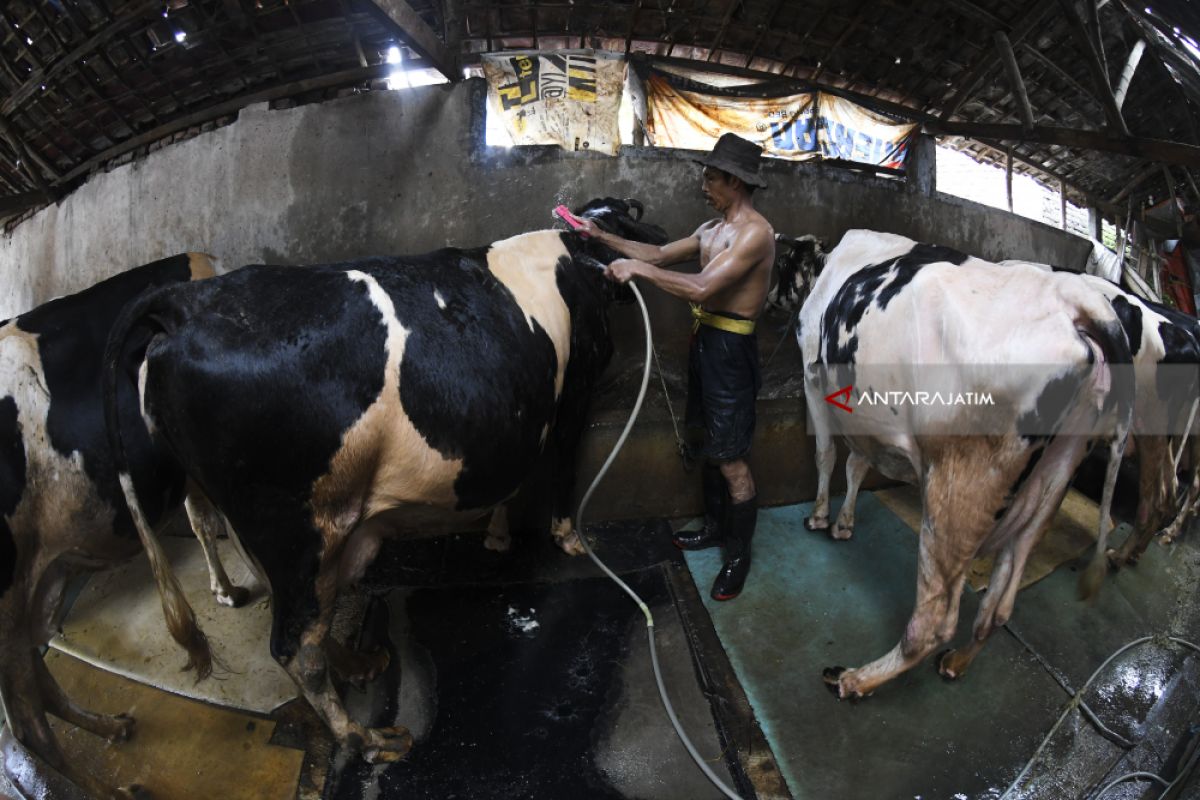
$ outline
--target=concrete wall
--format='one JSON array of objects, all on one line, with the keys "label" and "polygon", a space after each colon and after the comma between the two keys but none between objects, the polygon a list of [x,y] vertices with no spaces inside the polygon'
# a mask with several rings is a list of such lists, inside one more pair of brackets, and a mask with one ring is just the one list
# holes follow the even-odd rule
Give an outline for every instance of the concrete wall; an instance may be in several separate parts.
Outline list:
[{"label": "concrete wall", "polygon": [[[553,224],[550,210],[559,203],[578,204],[597,196],[637,197],[647,204],[646,216],[676,237],[689,234],[710,214],[699,192],[699,168],[678,153],[631,147],[618,158],[539,147],[513,152],[483,146],[484,83],[478,79],[461,85],[373,93],[283,110],[258,106],[243,110],[235,123],[178,143],[96,177],[54,207],[47,208],[0,240],[0,318],[7,318],[58,295],[78,291],[122,269],[182,251],[199,250],[219,256],[225,270],[249,263],[304,264],[382,253],[417,253],[447,245],[471,246]],[[990,259],[1023,258],[1081,270],[1089,248],[1085,241],[1045,225],[954,198],[925,194],[901,181],[834,168],[771,161],[763,168],[770,188],[757,196],[757,205],[779,232],[818,234],[833,243],[849,228],[872,228],[944,244]],[[784,334],[787,318],[775,315],[760,325],[764,361],[783,343],[766,374],[765,405],[755,451],[787,467],[757,469],[763,497],[779,503],[812,493],[811,451],[796,398],[798,351]],[[649,461],[624,455],[622,474],[596,502],[604,516],[677,513],[699,506],[694,477],[685,475],[671,455],[673,435],[661,390],[655,390],[630,453],[654,451]],[[597,401],[598,412],[584,448],[585,459],[599,463],[632,401],[640,369],[642,332],[635,306],[613,311],[618,355]],[[682,413],[688,317],[686,305],[649,288],[646,294],[676,413]]]}]

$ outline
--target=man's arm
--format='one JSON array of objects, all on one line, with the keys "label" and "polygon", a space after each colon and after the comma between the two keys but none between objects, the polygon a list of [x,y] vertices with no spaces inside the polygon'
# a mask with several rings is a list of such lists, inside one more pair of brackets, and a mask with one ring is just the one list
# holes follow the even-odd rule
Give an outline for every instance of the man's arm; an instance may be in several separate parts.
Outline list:
[{"label": "man's arm", "polygon": [[660,246],[632,241],[604,231],[591,219],[581,219],[583,226],[582,231],[592,238],[625,256],[656,265],[668,265],[698,258],[700,248],[699,230],[689,237]]},{"label": "man's arm", "polygon": [[740,231],[728,248],[716,256],[699,273],[691,274],[664,270],[649,262],[639,259],[624,259],[612,262],[606,273],[611,279],[624,283],[635,277],[643,277],[664,291],[692,302],[703,304],[714,294],[727,288],[742,278],[757,264],[773,252],[774,243],[765,225],[755,225]]}]

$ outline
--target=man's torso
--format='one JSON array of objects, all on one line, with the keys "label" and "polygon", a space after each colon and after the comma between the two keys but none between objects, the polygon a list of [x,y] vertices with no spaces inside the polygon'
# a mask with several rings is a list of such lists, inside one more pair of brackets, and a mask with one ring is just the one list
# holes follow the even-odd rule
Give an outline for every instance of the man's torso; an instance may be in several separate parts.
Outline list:
[{"label": "man's torso", "polygon": [[[728,287],[716,293],[704,304],[706,309],[713,312],[731,312],[747,319],[756,319],[764,307],[773,261],[773,246],[767,255],[754,264],[741,278]],[[701,271],[715,258],[734,244],[739,234],[747,227],[762,227],[761,235],[774,239],[769,224],[760,214],[754,214],[738,221],[714,220],[702,226],[698,232],[700,243],[700,265]]]}]

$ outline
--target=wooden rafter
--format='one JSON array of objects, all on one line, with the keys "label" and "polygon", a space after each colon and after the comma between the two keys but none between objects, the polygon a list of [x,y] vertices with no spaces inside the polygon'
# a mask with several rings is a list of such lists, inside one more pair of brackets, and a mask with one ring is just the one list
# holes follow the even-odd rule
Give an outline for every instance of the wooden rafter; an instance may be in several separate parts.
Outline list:
[{"label": "wooden rafter", "polygon": [[741,3],[741,0],[728,0],[728,4],[717,33],[710,47],[710,51],[707,59],[708,63],[713,61],[723,41],[733,16],[736,10]]},{"label": "wooden rafter", "polygon": [[1148,158],[1167,163],[1191,166],[1200,166],[1200,146],[1164,140],[1135,137],[1115,139],[1102,132],[1055,127],[1036,127],[1028,132],[1018,125],[951,122],[939,121],[926,125],[928,132],[962,136],[970,138],[987,138],[1005,140],[1036,142]]},{"label": "wooden rafter", "polygon": [[626,32],[625,41],[625,47],[624,51],[627,57],[630,53],[633,39],[633,35],[640,17],[643,0],[636,0],[634,6],[632,13],[630,15],[630,21]]},{"label": "wooden rafter", "polygon": [[1122,107],[1130,84],[1146,47],[1145,39],[1139,39],[1132,48],[1121,74],[1116,88],[1114,92],[1114,98],[1118,109]]},{"label": "wooden rafter", "polygon": [[1017,98],[1019,107],[1025,128],[1030,131],[1035,125],[1035,121],[1024,82],[1011,45],[1005,33],[1001,31],[995,31],[994,38],[996,48],[1004,64],[1009,82]]},{"label": "wooden rafter", "polygon": [[819,79],[829,61],[836,53],[841,46],[862,22],[866,18],[867,2],[861,2],[855,16],[843,30],[835,42],[829,47],[824,56],[819,62],[817,68],[812,76],[813,81]]},{"label": "wooden rafter", "polygon": [[139,0],[117,17],[110,20],[106,26],[44,69],[35,68],[22,85],[0,104],[0,116],[8,116],[38,90],[40,86],[54,79],[81,59],[113,39],[123,34],[131,27],[144,21],[149,14],[156,12],[161,8],[161,0]]},{"label": "wooden rafter", "polygon": [[[969,68],[966,73],[958,83],[954,94],[945,107],[941,116],[942,121],[948,121],[977,90],[982,82],[997,65],[992,49],[985,49]],[[1041,0],[1033,0],[1023,12],[1021,20],[1008,34],[1011,46],[1021,42],[1037,28],[1048,13],[1050,6]]]},{"label": "wooden rafter", "polygon": [[1110,127],[1124,137],[1130,134],[1114,96],[1104,67],[1083,22],[1078,15],[1072,0],[1058,0],[1058,4],[1067,20],[1069,28],[1077,40],[1084,53],[1084,62],[1096,86],[1096,95],[1103,105]]},{"label": "wooden rafter", "polygon": [[764,39],[769,31],[773,28],[777,16],[784,3],[784,0],[774,0],[774,4],[766,16],[764,22],[760,27],[759,32],[753,44],[748,53],[744,66],[749,67],[761,46]]},{"label": "wooden rafter", "polygon": [[[443,43],[405,0],[371,0],[404,37],[410,46],[451,82],[459,81],[462,77],[461,69],[458,65],[459,53],[451,53]],[[536,19],[535,21],[535,48],[536,46]]]}]

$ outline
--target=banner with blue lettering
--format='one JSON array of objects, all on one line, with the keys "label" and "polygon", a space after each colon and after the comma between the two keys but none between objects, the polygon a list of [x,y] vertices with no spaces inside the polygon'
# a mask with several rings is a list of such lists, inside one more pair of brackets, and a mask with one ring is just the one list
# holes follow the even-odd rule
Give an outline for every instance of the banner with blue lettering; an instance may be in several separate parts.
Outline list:
[{"label": "banner with blue lettering", "polygon": [[776,87],[763,83],[726,87],[711,86],[679,75],[651,69],[643,78],[647,102],[645,128],[649,143],[655,146],[709,151],[723,133],[730,132],[762,145],[767,155],[790,160],[807,160],[818,156],[817,141],[813,115],[815,92],[796,93],[793,86],[785,93],[777,93]]},{"label": "banner with blue lettering", "polygon": [[569,150],[590,150],[615,155],[619,147],[618,113],[625,80],[624,55],[590,50],[560,50],[551,52],[522,51],[482,56],[482,68],[489,85],[488,100],[491,112],[501,118],[515,145],[555,144]]},{"label": "banner with blue lettering", "polygon": [[697,150],[709,150],[722,133],[731,132],[762,145],[768,156],[797,161],[821,158],[845,160],[903,170],[908,144],[918,124],[897,120],[826,92],[797,91],[798,83],[792,79],[738,80],[673,66],[668,69],[636,63],[636,72],[646,92],[645,129],[650,145]]},{"label": "banner with blue lettering", "polygon": [[867,109],[853,102],[834,95],[821,92],[818,101],[820,121],[818,140],[822,157],[871,164],[893,169],[903,169],[905,156],[911,136],[918,126],[913,122],[899,121]]}]

